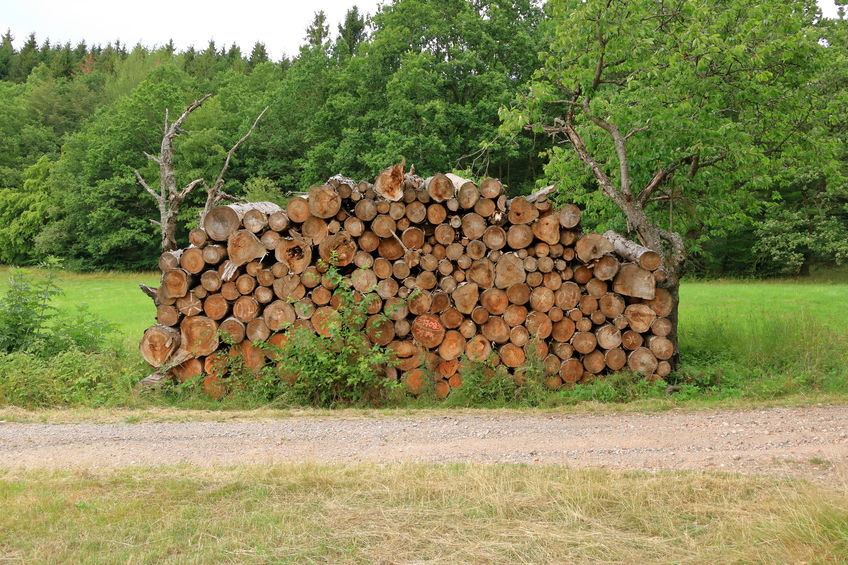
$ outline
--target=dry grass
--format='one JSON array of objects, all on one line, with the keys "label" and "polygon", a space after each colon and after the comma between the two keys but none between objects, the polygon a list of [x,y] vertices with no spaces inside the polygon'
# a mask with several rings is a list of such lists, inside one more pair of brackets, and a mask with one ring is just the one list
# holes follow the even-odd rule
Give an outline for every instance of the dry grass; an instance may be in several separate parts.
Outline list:
[{"label": "dry grass", "polygon": [[216,468],[179,467],[93,472],[0,471],[0,563],[403,563],[416,562],[457,563],[836,563],[848,561],[848,489],[818,486],[798,481],[699,473],[626,473],[538,466],[409,464],[341,466],[296,465]]}]

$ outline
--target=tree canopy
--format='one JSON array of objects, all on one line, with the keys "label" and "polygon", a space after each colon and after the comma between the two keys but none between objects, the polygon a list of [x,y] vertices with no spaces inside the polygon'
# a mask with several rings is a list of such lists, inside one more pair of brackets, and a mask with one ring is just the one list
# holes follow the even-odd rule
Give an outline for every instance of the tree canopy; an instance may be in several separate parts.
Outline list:
[{"label": "tree canopy", "polygon": [[[156,179],[156,166],[143,155],[157,152],[165,110],[176,113],[207,92],[214,95],[185,122],[190,134],[175,141],[175,168],[181,185],[199,177],[213,182],[226,152],[267,105],[269,110],[229,167],[224,189],[231,194],[279,198],[339,173],[367,180],[403,157],[424,175],[453,170],[469,177],[496,176],[515,194],[557,182],[561,199],[583,204],[588,227],[628,230],[626,221],[558,127],[571,111],[576,131],[606,177],[621,190],[626,184],[655,226],[682,235],[692,270],[704,273],[795,273],[814,263],[848,259],[848,197],[845,108],[848,104],[848,37],[845,20],[823,20],[813,1],[792,0],[753,5],[738,0],[604,1],[552,0],[543,5],[531,0],[393,0],[369,16],[352,7],[335,31],[320,12],[309,26],[298,54],[275,61],[260,40],[249,52],[212,42],[178,52],[171,42],[159,47],[52,43],[32,34],[16,49],[8,31],[0,42],[0,237],[9,243],[0,253],[0,262],[27,264],[55,255],[77,269],[153,267],[160,238],[149,220],[159,217],[154,202],[136,182],[132,170]],[[189,195],[179,216],[178,238],[196,224],[203,193]],[[602,124],[613,124],[625,139],[627,167],[623,175],[613,135]]]}]

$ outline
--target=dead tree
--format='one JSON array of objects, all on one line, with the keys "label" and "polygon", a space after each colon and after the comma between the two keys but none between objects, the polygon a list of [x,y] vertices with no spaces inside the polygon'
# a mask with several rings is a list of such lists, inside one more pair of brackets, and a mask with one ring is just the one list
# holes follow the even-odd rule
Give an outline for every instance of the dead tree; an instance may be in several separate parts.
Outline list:
[{"label": "dead tree", "polygon": [[173,140],[180,134],[186,132],[181,127],[190,114],[201,106],[212,94],[206,94],[189,105],[175,122],[169,123],[168,112],[166,108],[164,128],[159,157],[145,153],[146,157],[159,165],[160,173],[158,193],[151,188],[138,171],[134,170],[137,181],[156,200],[160,214],[160,220],[149,220],[160,227],[161,233],[161,245],[163,251],[171,251],[177,249],[175,237],[177,219],[181,203],[192,190],[204,180],[201,178],[193,180],[178,190],[176,176],[173,166]]},{"label": "dead tree", "polygon": [[[153,190],[138,171],[134,170],[135,177],[139,183],[154,199],[158,205],[160,216],[159,220],[149,220],[160,228],[162,252],[177,250],[175,237],[178,214],[183,201],[197,185],[203,183],[203,178],[194,179],[181,188],[178,187],[173,164],[173,140],[179,135],[186,132],[182,127],[185,121],[193,111],[197,110],[213,94],[207,94],[193,102],[186,108],[176,121],[170,124],[167,108],[165,114],[165,121],[159,156],[144,153],[146,157],[159,165],[159,192]],[[238,200],[223,191],[224,177],[235,151],[252,133],[261,117],[267,110],[267,106],[257,118],[249,130],[228,152],[224,164],[218,177],[211,187],[206,186],[207,200],[201,218],[201,222],[205,213],[223,199]]]}]

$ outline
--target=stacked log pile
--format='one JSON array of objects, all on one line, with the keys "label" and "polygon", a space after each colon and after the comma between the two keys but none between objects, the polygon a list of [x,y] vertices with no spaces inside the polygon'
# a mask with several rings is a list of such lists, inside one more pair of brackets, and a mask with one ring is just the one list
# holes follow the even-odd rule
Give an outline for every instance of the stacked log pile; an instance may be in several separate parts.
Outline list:
[{"label": "stacked log pile", "polygon": [[223,393],[222,350],[229,348],[219,340],[219,332],[226,332],[247,365],[255,370],[266,362],[264,350],[253,345],[257,341],[283,342],[286,328],[301,327],[323,334],[339,303],[325,265],[332,261],[359,294],[375,294],[364,329],[372,342],[392,348],[398,365],[386,368],[387,376],[402,379],[415,393],[432,375],[438,397],[461,385],[460,363],[465,359],[503,365],[519,376],[529,357],[542,361],[549,388],[586,381],[626,368],[652,378],[668,375],[673,354],[670,294],[656,285],[665,278],[659,255],[611,231],[605,234],[580,233],[580,209],[571,204],[556,210],[547,198],[550,189],[508,201],[500,181],[488,178],[478,185],[450,174],[422,179],[396,166],[380,174],[374,183],[357,183],[339,176],[290,199],[285,209],[268,202],[215,207],[205,218],[203,227],[189,233],[190,247],[161,255],[162,280],[154,295],[158,324],[146,330],[139,349],[151,366],[182,379],[205,373],[209,394]]}]

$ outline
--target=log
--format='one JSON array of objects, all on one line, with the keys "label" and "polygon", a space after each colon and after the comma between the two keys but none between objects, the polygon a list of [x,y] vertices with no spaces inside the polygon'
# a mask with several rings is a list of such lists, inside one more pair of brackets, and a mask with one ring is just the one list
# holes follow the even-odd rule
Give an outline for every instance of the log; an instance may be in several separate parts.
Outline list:
[{"label": "log", "polygon": [[664,337],[668,336],[671,332],[672,328],[672,322],[667,318],[663,317],[659,317],[651,324],[651,333],[657,336]]},{"label": "log", "polygon": [[202,301],[197,298],[193,292],[189,292],[188,294],[176,300],[176,307],[183,316],[191,316],[199,314],[203,309]]},{"label": "log", "polygon": [[180,256],[179,261],[179,266],[187,272],[191,274],[197,274],[202,272],[205,268],[206,264],[203,258],[203,252],[201,248],[195,247],[191,247],[184,250]]},{"label": "log", "polygon": [[390,167],[386,168],[376,177],[374,185],[374,191],[383,198],[390,201],[399,201],[403,196],[403,189],[405,176],[404,173],[405,161]]},{"label": "log", "polygon": [[287,213],[283,210],[279,210],[269,215],[268,220],[268,227],[275,232],[282,232],[289,227],[290,223]]},{"label": "log", "polygon": [[648,248],[638,244],[613,231],[607,231],[602,236],[611,242],[616,253],[620,256],[648,271],[653,271],[657,269],[661,266],[661,256],[656,252]]},{"label": "log", "polygon": [[465,276],[469,281],[473,282],[483,289],[490,288],[495,284],[495,267],[489,259],[484,258],[473,261]]},{"label": "log", "polygon": [[233,317],[229,317],[221,322],[219,325],[219,332],[227,335],[231,343],[239,343],[245,339],[246,333],[246,328],[243,322]]},{"label": "log", "polygon": [[640,333],[644,333],[648,331],[656,318],[656,313],[648,306],[644,304],[631,304],[625,308],[624,315],[628,321],[630,328],[634,331]]},{"label": "log", "polygon": [[583,375],[584,368],[582,362],[576,358],[571,358],[564,361],[563,362],[560,368],[560,377],[564,383],[573,384],[577,382]]},{"label": "log", "polygon": [[593,374],[597,374],[603,371],[606,367],[606,362],[604,352],[597,349],[583,356],[583,365],[585,370]]},{"label": "log", "polygon": [[555,300],[555,295],[553,291],[543,286],[540,286],[533,289],[530,296],[530,305],[532,309],[541,312],[548,312],[554,306]]},{"label": "log", "polygon": [[258,316],[259,310],[259,305],[252,296],[241,296],[234,302],[232,309],[233,316],[246,324]]},{"label": "log", "polygon": [[167,271],[162,275],[161,283],[158,291],[162,294],[162,298],[175,300],[186,295],[193,282],[193,278],[185,271],[179,268],[175,268]]},{"label": "log", "polygon": [[619,316],[624,312],[625,306],[625,301],[620,295],[613,293],[607,293],[599,298],[599,308],[605,317],[612,320]]},{"label": "log", "polygon": [[520,305],[528,304],[532,290],[527,284],[521,283],[516,283],[509,286],[506,290],[508,298],[511,304]]},{"label": "log", "polygon": [[431,349],[440,345],[445,335],[445,329],[438,317],[432,314],[423,314],[416,317],[412,324],[412,334],[415,340],[423,346]]},{"label": "log", "polygon": [[504,314],[510,303],[507,293],[503,290],[494,288],[488,288],[480,296],[480,305],[491,315],[498,316]]},{"label": "log", "polygon": [[500,180],[492,178],[486,178],[480,183],[479,190],[481,197],[490,199],[496,198],[503,193],[503,186]]},{"label": "log", "polygon": [[490,317],[481,329],[483,336],[490,341],[501,344],[506,343],[509,339],[510,328],[502,318],[498,317]]},{"label": "log", "polygon": [[514,368],[522,366],[526,359],[524,350],[512,343],[507,343],[500,348],[499,352],[502,362],[508,367]]},{"label": "log", "polygon": [[[478,298],[480,297],[478,285],[473,282],[460,284],[453,292],[451,296],[457,310],[463,314],[470,314],[477,305]],[[484,298],[486,296],[486,292],[483,293]]]},{"label": "log", "polygon": [[163,272],[180,267],[179,260],[184,250],[175,250],[173,251],[166,251],[161,254],[158,261],[159,269]]},{"label": "log", "polygon": [[172,373],[177,379],[180,382],[185,382],[190,380],[199,378],[203,373],[203,360],[196,358],[192,358],[176,366],[171,369]]},{"label": "log", "polygon": [[674,353],[674,345],[671,340],[670,340],[665,337],[657,336],[653,335],[648,337],[647,343],[650,350],[658,360],[666,361],[672,357]]},{"label": "log", "polygon": [[651,272],[646,270],[634,263],[624,263],[621,267],[614,280],[613,291],[622,295],[651,300],[655,298],[656,282]]},{"label": "log", "polygon": [[584,263],[588,263],[605,255],[613,252],[613,244],[603,236],[599,234],[585,234],[576,241],[575,249],[578,259]]},{"label": "log", "polygon": [[371,315],[366,321],[365,332],[369,340],[373,343],[380,346],[386,346],[395,338],[394,325],[390,319],[382,315]]},{"label": "log", "polygon": [[516,284],[524,283],[526,279],[526,273],[523,266],[523,261],[516,255],[511,253],[507,253],[502,255],[495,266],[494,286],[500,289],[506,289]]},{"label": "log", "polygon": [[466,339],[459,331],[451,330],[445,333],[444,337],[438,347],[438,353],[441,358],[449,361],[451,360],[458,359],[464,352],[466,348]]},{"label": "log", "polygon": [[309,211],[309,203],[305,198],[298,196],[294,196],[287,201],[286,211],[287,215],[291,221],[296,223],[301,224],[307,220],[310,214]]},{"label": "log", "polygon": [[244,228],[253,233],[260,233],[268,224],[268,215],[264,212],[257,209],[247,210],[242,219],[242,224]]},{"label": "log", "polygon": [[180,325],[180,338],[181,348],[196,357],[200,357],[209,355],[217,350],[219,342],[217,331],[218,327],[216,321],[204,316],[193,316],[184,318]]},{"label": "log", "polygon": [[[538,218],[539,213],[535,206],[526,199],[522,197],[516,197],[510,201],[508,208],[509,208],[507,218],[509,222],[514,225],[521,224],[529,224]],[[557,241],[559,235],[557,229]]]},{"label": "log", "polygon": [[201,249],[204,262],[210,265],[217,265],[226,258],[226,247],[219,245],[208,245]]},{"label": "log", "polygon": [[312,248],[304,239],[282,239],[275,252],[276,259],[287,266],[290,272],[297,274],[301,273],[310,265],[312,257]]},{"label": "log", "polygon": [[525,249],[532,244],[534,236],[532,228],[527,225],[521,224],[519,225],[512,225],[507,231],[507,245],[513,249]]},{"label": "log", "polygon": [[648,349],[644,347],[639,347],[632,351],[628,356],[627,365],[630,370],[648,377],[654,374],[658,365],[658,361],[652,352]]},{"label": "log", "polygon": [[310,188],[308,195],[308,203],[309,213],[313,216],[324,219],[328,219],[334,217],[339,211],[341,207],[341,198],[335,187],[328,185],[318,185]]},{"label": "log", "polygon": [[215,241],[227,241],[230,236],[238,230],[246,213],[251,210],[257,210],[267,215],[272,214],[281,210],[279,206],[270,202],[251,202],[253,203],[233,204],[215,207],[207,213],[203,221],[203,227],[208,237]]},{"label": "log", "polygon": [[663,288],[656,288],[654,298],[645,302],[656,314],[658,316],[667,317],[673,312],[674,300],[670,292]]},{"label": "log", "polygon": [[587,354],[594,350],[597,345],[597,339],[594,333],[588,332],[576,332],[572,338],[571,343],[576,351],[583,354]]},{"label": "log", "polygon": [[626,365],[627,359],[627,354],[622,348],[616,348],[606,351],[604,358],[606,366],[613,371],[619,371]]},{"label": "log", "polygon": [[541,341],[545,340],[551,335],[552,331],[553,325],[550,319],[545,313],[534,311],[529,313],[525,321],[525,326],[528,330],[532,338]]},{"label": "log", "polygon": [[327,264],[332,264],[338,267],[344,267],[352,263],[357,250],[356,244],[352,237],[345,232],[340,232],[327,238],[319,244],[319,257]]},{"label": "log", "polygon": [[266,341],[270,335],[270,331],[263,318],[258,316],[249,322],[246,327],[246,336],[249,341]]},{"label": "log", "polygon": [[[510,331],[510,342],[515,345],[519,347],[524,347],[530,340],[530,334],[525,326],[513,326]],[[503,355],[501,351],[501,356],[503,359]]]},{"label": "log", "polygon": [[172,305],[160,304],[157,308],[156,320],[160,325],[167,326],[174,326],[178,324],[180,320],[180,314],[176,307]]},{"label": "log", "polygon": [[568,229],[573,229],[579,225],[581,218],[581,212],[579,208],[572,204],[568,204],[559,210],[558,217],[561,227]]},{"label": "log", "polygon": [[559,219],[554,215],[553,214],[543,217],[532,223],[531,228],[536,238],[547,244],[551,245],[558,244],[560,237],[560,232]]},{"label": "log", "polygon": [[154,368],[159,368],[163,366],[179,348],[181,343],[181,338],[180,331],[175,328],[159,325],[148,328],[144,333],[139,348],[142,358]]},{"label": "log", "polygon": [[444,202],[450,198],[454,197],[456,189],[453,183],[449,177],[443,174],[438,174],[425,180],[425,187],[427,192],[434,202]]},{"label": "log", "polygon": [[622,340],[621,335],[621,331],[613,325],[607,324],[595,330],[598,345],[602,348],[608,350],[618,348],[621,344]]},{"label": "log", "polygon": [[620,263],[618,259],[612,255],[606,255],[596,260],[594,267],[594,277],[602,281],[608,281],[613,279],[618,272],[620,267]]}]

